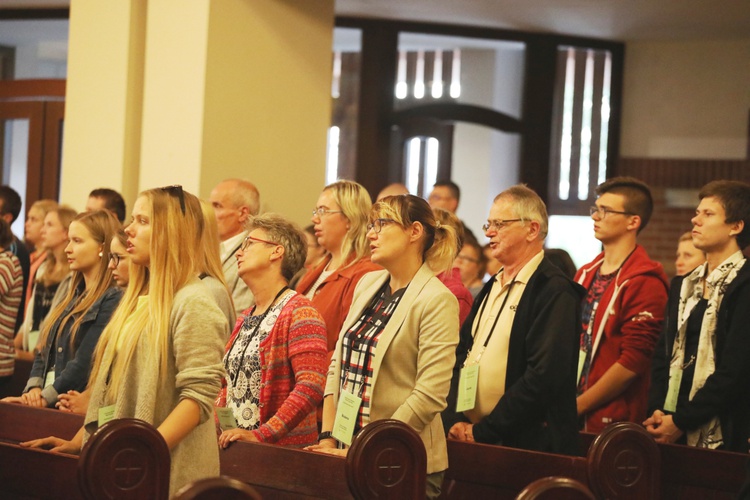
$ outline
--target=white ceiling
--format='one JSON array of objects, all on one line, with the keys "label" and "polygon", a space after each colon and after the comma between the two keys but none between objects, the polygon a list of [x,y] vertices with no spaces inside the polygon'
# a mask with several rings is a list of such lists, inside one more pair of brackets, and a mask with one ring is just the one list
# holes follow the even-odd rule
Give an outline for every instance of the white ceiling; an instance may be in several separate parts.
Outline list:
[{"label": "white ceiling", "polygon": [[[451,23],[603,38],[622,41],[641,40],[728,39],[750,38],[750,0],[336,0],[335,6],[337,15],[375,17],[416,21]],[[0,8],[37,7],[68,7],[70,0],[0,0]]]},{"label": "white ceiling", "polygon": [[746,0],[336,0],[336,14],[341,15],[379,17],[417,21],[427,21],[492,27],[612,39],[621,41],[638,40],[729,39],[750,38],[750,1]]}]

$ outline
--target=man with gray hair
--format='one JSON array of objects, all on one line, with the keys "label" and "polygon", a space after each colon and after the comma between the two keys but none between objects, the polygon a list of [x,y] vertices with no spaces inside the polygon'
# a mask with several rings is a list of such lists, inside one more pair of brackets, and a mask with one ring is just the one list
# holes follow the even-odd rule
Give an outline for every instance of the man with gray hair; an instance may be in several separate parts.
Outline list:
[{"label": "man with gray hair", "polygon": [[577,453],[576,377],[581,300],[584,290],[544,257],[543,244],[547,233],[548,219],[545,205],[535,192],[523,185],[516,185],[499,194],[494,200],[484,231],[490,241],[491,253],[502,265],[500,271],[492,277],[476,297],[471,313],[462,326],[448,405],[443,418],[450,438],[548,452],[572,454]]},{"label": "man with gray hair", "polygon": [[250,216],[259,214],[260,204],[259,192],[255,185],[247,181],[239,179],[228,179],[219,183],[211,192],[209,200],[214,209],[217,221],[219,237],[221,241],[220,255],[226,283],[234,302],[235,309],[238,314],[251,306],[254,302],[252,294],[245,283],[238,277],[238,268],[235,254],[247,236],[248,232],[244,227]]}]

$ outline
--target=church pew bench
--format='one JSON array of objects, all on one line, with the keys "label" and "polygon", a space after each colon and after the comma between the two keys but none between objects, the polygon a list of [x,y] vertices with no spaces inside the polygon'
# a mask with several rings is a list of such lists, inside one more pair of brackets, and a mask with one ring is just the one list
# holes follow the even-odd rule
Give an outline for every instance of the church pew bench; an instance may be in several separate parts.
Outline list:
[{"label": "church pew bench", "polygon": [[345,458],[257,443],[236,442],[221,452],[221,474],[238,479],[252,486],[265,499],[369,499],[380,498],[423,499],[425,488],[426,454],[422,442],[417,434],[405,424],[391,419],[371,423],[358,434]]},{"label": "church pew bench", "polygon": [[16,443],[51,436],[55,436],[70,440],[83,425],[83,416],[59,411],[55,409],[30,407],[25,405],[5,403],[0,403],[0,441]]},{"label": "church pew bench", "polygon": [[68,439],[72,438],[82,425],[83,417],[52,410],[0,403],[0,479],[3,499],[31,499],[35,498],[54,499],[149,498],[157,500],[167,500],[169,488],[169,451],[162,437],[152,426],[136,419],[117,419],[101,427],[87,443],[80,457],[18,446],[19,442],[53,435]]}]

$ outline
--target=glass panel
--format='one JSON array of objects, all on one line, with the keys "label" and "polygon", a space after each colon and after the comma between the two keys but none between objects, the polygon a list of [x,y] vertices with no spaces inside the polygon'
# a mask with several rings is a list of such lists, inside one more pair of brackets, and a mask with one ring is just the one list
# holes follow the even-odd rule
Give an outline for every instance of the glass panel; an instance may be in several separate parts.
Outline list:
[{"label": "glass panel", "polygon": [[[2,144],[0,144],[0,151],[2,151],[2,181],[4,185],[9,185],[21,195],[22,199],[25,198],[26,189],[29,139],[29,120],[25,119],[1,120],[0,125],[2,132]],[[15,234],[20,237],[24,234],[25,212],[27,207],[24,207],[19,216],[13,224],[12,229]]]},{"label": "glass panel", "polygon": [[361,29],[334,28],[333,44],[332,115],[331,126],[338,128],[338,145],[336,151],[333,150],[330,132],[327,166],[327,179],[344,179],[355,180],[356,166],[355,166],[360,79],[361,51]]},{"label": "glass panel", "polygon": [[457,212],[458,216],[469,228],[481,243],[487,242],[481,227],[486,220],[495,197],[501,192],[519,181],[520,136],[472,124],[458,123],[455,125],[452,158],[452,179],[461,189],[462,194]]},{"label": "glass panel", "polygon": [[410,106],[435,102],[453,102],[476,105],[496,110],[514,117],[520,117],[525,57],[525,44],[515,42],[411,33],[400,33],[399,38],[397,80],[394,85],[397,109]]},{"label": "glass panel", "polygon": [[0,24],[0,45],[15,48],[15,62],[13,74],[13,79],[66,78],[67,72],[68,31],[69,25],[68,20],[2,20]]},{"label": "glass panel", "polygon": [[545,243],[545,248],[559,248],[567,251],[578,268],[591,261],[601,250],[601,242],[594,237],[592,218],[585,216],[572,216],[550,215],[549,220],[549,231]]},{"label": "glass panel", "polygon": [[595,198],[593,188],[605,180],[606,176],[609,127],[612,52],[576,47],[560,47],[558,62],[564,61],[564,71],[558,74],[556,85],[558,94],[555,104],[556,111],[553,117],[553,148],[558,147],[560,151],[552,151],[552,170],[558,170],[551,175],[552,182],[557,178],[557,185],[552,187],[551,192],[559,201],[582,202],[591,201]]}]

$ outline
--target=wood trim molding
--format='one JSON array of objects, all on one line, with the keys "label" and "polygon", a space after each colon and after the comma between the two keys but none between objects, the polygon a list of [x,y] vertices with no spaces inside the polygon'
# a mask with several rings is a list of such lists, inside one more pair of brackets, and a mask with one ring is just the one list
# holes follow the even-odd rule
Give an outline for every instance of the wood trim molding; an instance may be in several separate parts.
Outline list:
[{"label": "wood trim molding", "polygon": [[0,100],[25,100],[22,98],[32,98],[39,101],[41,97],[65,98],[66,80],[62,79],[34,79],[32,80],[7,80],[0,82]]},{"label": "wood trim molding", "polygon": [[417,106],[401,109],[392,113],[391,120],[395,125],[414,118],[429,118],[453,122],[465,122],[472,123],[511,133],[521,133],[523,128],[522,122],[518,119],[504,113],[475,105],[455,103],[437,103]]},{"label": "wood trim molding", "polygon": [[71,9],[67,8],[0,8],[0,20],[19,20],[42,19],[69,19]]}]

